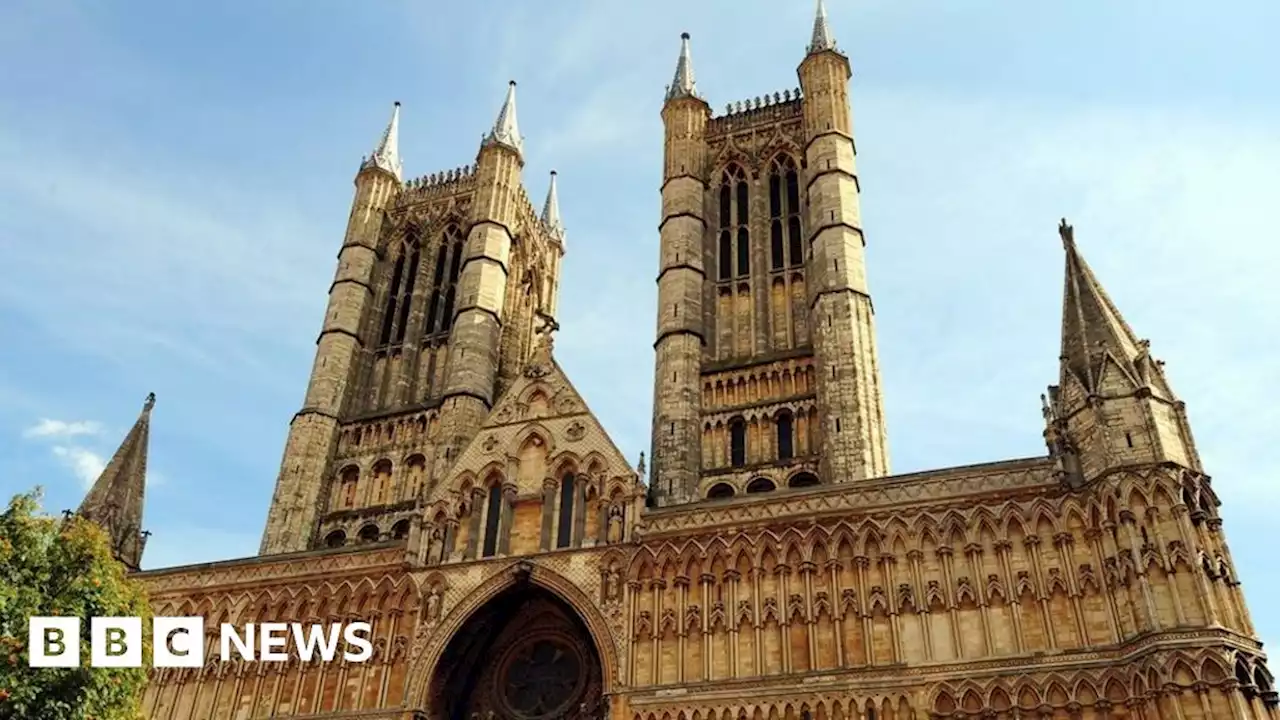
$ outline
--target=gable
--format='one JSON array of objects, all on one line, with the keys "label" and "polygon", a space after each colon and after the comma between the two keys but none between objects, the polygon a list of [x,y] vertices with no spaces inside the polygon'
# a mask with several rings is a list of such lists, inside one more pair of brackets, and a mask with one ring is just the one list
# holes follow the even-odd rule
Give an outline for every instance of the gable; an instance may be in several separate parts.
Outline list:
[{"label": "gable", "polygon": [[635,472],[557,363],[544,351],[526,366],[520,375],[499,399],[472,440],[461,453],[446,477],[433,488],[427,503],[441,511],[451,506],[453,500],[468,498],[471,488],[486,485],[497,477],[516,485],[518,495],[527,497],[541,493],[544,480],[562,477],[567,472],[584,473],[590,476],[600,495],[611,497],[617,492],[632,493],[638,482]]}]

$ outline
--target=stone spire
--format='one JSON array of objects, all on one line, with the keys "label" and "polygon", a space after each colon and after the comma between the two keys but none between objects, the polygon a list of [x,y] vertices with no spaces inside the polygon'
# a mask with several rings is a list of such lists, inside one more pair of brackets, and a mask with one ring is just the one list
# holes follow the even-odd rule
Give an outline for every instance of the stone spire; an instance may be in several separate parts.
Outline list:
[{"label": "stone spire", "polygon": [[696,85],[690,51],[690,35],[686,32],[681,35],[682,43],[677,65],[672,83],[668,89],[666,99],[671,100],[684,97],[697,97]]},{"label": "stone spire", "polygon": [[553,169],[550,173],[550,181],[547,196],[542,211],[541,220],[561,243],[563,245],[565,230],[562,222],[558,203],[557,184],[557,173]]},{"label": "stone spire", "polygon": [[807,53],[812,54],[824,51],[836,49],[835,41],[829,26],[824,0],[817,0],[816,11],[811,41]]},{"label": "stone spire", "polygon": [[391,173],[399,181],[402,176],[402,165],[398,149],[398,129],[401,103],[397,101],[394,105],[391,118],[376,148],[371,156],[364,161],[361,168],[376,167]]},{"label": "stone spire", "polygon": [[515,90],[517,84],[513,79],[509,84],[507,93],[502,107],[492,129],[485,139],[485,144],[503,144],[513,149],[518,153],[522,153],[522,142],[519,131],[517,119]]},{"label": "stone spire", "polygon": [[1147,341],[1139,340],[1103,288],[1075,245],[1073,228],[1064,218],[1058,228],[1065,252],[1065,272],[1061,348],[1061,373],[1064,386],[1069,376],[1074,376],[1088,393],[1100,391],[1104,371],[1110,363],[1118,368],[1134,386],[1148,386],[1159,395],[1169,395],[1158,363],[1150,358]]},{"label": "stone spire", "polygon": [[139,417],[81,504],[77,514],[102,526],[108,535],[114,556],[133,572],[139,569],[147,534],[142,528],[146,468],[148,448],[150,416],[155,402],[155,394],[148,395]]}]

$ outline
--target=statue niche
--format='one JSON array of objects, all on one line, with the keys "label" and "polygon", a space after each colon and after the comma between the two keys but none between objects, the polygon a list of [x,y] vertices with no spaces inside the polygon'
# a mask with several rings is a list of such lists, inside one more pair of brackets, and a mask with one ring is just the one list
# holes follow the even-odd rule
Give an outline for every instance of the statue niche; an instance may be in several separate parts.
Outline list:
[{"label": "statue niche", "polygon": [[498,720],[583,720],[600,717],[602,682],[600,657],[590,635],[574,610],[552,593],[526,582],[508,589],[481,608],[458,631],[439,660],[431,691],[432,716],[447,720],[493,719]]}]

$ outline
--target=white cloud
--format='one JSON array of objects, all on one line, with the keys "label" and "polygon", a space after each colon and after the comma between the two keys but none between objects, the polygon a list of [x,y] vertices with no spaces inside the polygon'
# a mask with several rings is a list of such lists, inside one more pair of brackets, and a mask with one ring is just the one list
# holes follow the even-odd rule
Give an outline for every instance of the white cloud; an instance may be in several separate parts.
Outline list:
[{"label": "white cloud", "polygon": [[83,435],[98,435],[102,429],[100,423],[93,421],[66,421],[43,418],[39,422],[23,431],[23,437],[30,438],[65,438]]},{"label": "white cloud", "polygon": [[53,453],[71,470],[84,487],[88,488],[96,481],[106,467],[106,461],[101,455],[81,447],[59,445],[52,448]]}]

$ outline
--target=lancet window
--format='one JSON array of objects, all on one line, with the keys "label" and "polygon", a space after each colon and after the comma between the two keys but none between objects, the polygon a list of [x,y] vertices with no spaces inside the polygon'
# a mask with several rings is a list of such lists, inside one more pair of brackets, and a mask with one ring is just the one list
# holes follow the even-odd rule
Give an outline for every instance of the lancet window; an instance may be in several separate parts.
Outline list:
[{"label": "lancet window", "polygon": [[785,460],[794,458],[794,441],[793,418],[790,412],[780,411],[775,419],[777,434],[778,459]]},{"label": "lancet window", "polygon": [[723,281],[738,277],[744,277],[750,274],[750,248],[748,224],[749,218],[749,186],[745,172],[739,166],[731,165],[723,173],[719,190],[718,224],[719,230],[717,254],[717,279]]},{"label": "lancet window", "polygon": [[730,455],[731,465],[735,467],[740,467],[745,464],[746,454],[746,426],[745,421],[741,418],[736,418],[731,421],[729,426],[730,434]]},{"label": "lancet window", "polygon": [[449,225],[443,232],[432,277],[432,285],[426,320],[426,336],[446,333],[451,329],[457,286],[461,269],[464,241],[461,231],[456,225]]},{"label": "lancet window", "polygon": [[562,479],[559,502],[559,508],[556,547],[561,548],[569,547],[572,540],[572,535],[574,511],[574,496],[576,488],[575,478],[572,472],[567,472]]},{"label": "lancet window", "polygon": [[496,554],[498,545],[498,538],[502,508],[502,487],[498,484],[494,484],[489,489],[486,504],[486,517],[482,553],[482,557],[491,557]]},{"label": "lancet window", "polygon": [[801,211],[798,176],[794,160],[786,155],[780,155],[771,163],[769,176],[770,198],[770,264],[772,270],[780,270],[787,266],[795,267],[803,264],[804,258],[800,215]]},{"label": "lancet window", "polygon": [[379,345],[402,344],[406,333],[420,258],[420,248],[417,233],[412,231],[406,235],[399,248],[393,266],[390,286],[387,296]]}]

